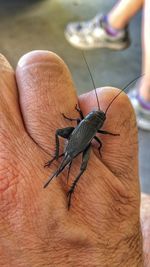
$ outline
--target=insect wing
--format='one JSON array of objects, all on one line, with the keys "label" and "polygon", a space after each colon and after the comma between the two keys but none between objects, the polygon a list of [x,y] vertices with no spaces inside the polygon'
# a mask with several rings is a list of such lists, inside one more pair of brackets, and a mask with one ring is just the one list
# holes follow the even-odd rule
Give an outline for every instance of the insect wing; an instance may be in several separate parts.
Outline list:
[{"label": "insect wing", "polygon": [[77,127],[76,127],[72,133],[67,146],[66,149],[67,153],[71,155],[76,156],[78,154],[86,148],[93,138],[96,132],[90,124],[90,123],[84,120],[83,119]]}]

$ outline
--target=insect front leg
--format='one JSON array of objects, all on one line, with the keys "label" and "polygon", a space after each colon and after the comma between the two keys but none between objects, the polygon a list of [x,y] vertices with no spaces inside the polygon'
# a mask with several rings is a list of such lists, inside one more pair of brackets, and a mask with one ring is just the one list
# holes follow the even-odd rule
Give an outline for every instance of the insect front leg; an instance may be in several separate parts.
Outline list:
[{"label": "insect front leg", "polygon": [[62,114],[64,118],[70,121],[76,121],[77,122],[77,126],[81,121],[82,119],[83,121],[84,117],[82,112],[78,107],[76,103],[75,109],[78,111],[79,115],[80,113],[80,118],[74,118],[76,119],[68,117],[63,113]]},{"label": "insect front leg", "polygon": [[81,119],[79,118],[77,118],[73,119],[75,118],[71,118],[67,117],[64,113],[62,113],[63,117],[68,120],[71,121],[76,121],[78,126],[79,122],[80,124]]},{"label": "insect front leg", "polygon": [[62,138],[68,139],[70,135],[74,129],[74,127],[68,127],[61,129],[57,129],[55,135],[55,139],[56,145],[55,154],[53,158],[44,165],[46,167],[50,167],[51,163],[55,160],[58,160],[58,158],[64,156],[64,154],[63,152],[60,156],[59,153],[59,136],[64,137]]},{"label": "insect front leg", "polygon": [[75,187],[81,176],[84,172],[86,170],[90,154],[91,147],[91,143],[84,151],[83,153],[81,167],[80,166],[80,171],[78,175],[75,179],[70,188],[67,194],[68,200],[68,211],[69,209],[71,204],[71,200],[72,194],[74,191]]},{"label": "insect front leg", "polygon": [[79,113],[82,120],[84,119],[83,113],[82,112],[80,108],[79,109],[76,103],[75,109],[79,112],[77,113]]},{"label": "insect front leg", "polygon": [[107,131],[99,130],[98,129],[98,133],[111,135],[114,136],[120,136],[120,134],[115,134]]}]

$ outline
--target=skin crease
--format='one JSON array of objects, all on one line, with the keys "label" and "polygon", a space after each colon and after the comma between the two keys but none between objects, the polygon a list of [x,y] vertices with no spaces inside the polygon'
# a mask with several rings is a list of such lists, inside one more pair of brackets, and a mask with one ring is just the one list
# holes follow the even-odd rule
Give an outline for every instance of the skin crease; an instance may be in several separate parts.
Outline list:
[{"label": "skin crease", "polygon": [[[58,267],[89,266],[93,267],[142,266],[150,266],[150,250],[148,241],[150,237],[149,196],[143,196],[141,221],[143,237],[142,241],[140,221],[140,193],[138,171],[138,151],[137,130],[133,110],[126,95],[122,93],[112,105],[107,114],[107,119],[102,129],[116,133],[120,133],[120,137],[108,136],[99,136],[103,143],[102,158],[97,154],[96,143],[91,153],[89,163],[86,171],[79,181],[72,199],[72,206],[68,213],[66,193],[80,167],[81,157],[75,159],[71,171],[68,186],[66,182],[66,170],[56,179],[52,181],[48,188],[43,189],[43,185],[47,178],[59,167],[57,161],[48,169],[43,168],[44,163],[51,158],[48,154],[53,154],[55,147],[55,129],[75,125],[74,123],[66,121],[60,114],[64,112],[66,116],[77,118],[78,114],[74,108],[77,102],[77,98],[70,74],[64,62],[56,55],[47,51],[35,51],[27,54],[20,59],[15,73],[5,58],[0,55],[0,153],[0,266],[5,267],[33,267],[49,266]],[[79,97],[80,108],[85,115],[97,106],[94,90]],[[108,87],[99,89],[98,93],[101,109],[105,111],[112,98],[118,93],[118,89]],[[61,152],[63,147],[63,141],[61,141]]]}]

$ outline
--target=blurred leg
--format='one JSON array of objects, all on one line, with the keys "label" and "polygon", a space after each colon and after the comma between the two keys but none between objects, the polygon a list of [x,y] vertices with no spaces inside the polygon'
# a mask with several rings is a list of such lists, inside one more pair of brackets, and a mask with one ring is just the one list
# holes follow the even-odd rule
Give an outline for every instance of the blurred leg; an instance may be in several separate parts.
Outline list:
[{"label": "blurred leg", "polygon": [[145,0],[143,3],[143,14],[142,35],[142,73],[144,74],[140,80],[140,81],[139,85],[137,82],[136,88],[134,88],[130,91],[129,96],[133,106],[136,113],[137,121],[138,126],[143,129],[145,130],[149,130],[150,132],[150,27],[149,29],[150,21],[150,16],[149,18],[150,10],[150,0]]},{"label": "blurred leg", "polygon": [[111,49],[120,50],[127,48],[130,44],[130,40],[127,27],[126,26],[131,18],[136,14],[138,10],[142,7],[144,0],[120,0],[122,1],[117,1],[117,3],[107,14],[103,15],[100,10],[95,17],[88,21],[82,21],[70,23],[67,26],[65,32],[65,36],[69,43],[77,48],[84,49],[88,49],[101,48],[103,47]]},{"label": "blurred leg", "polygon": [[150,101],[150,0],[145,0],[144,4],[143,17],[143,23],[142,42],[143,56],[142,61],[142,69],[144,74],[146,74],[143,77],[140,88],[140,94],[143,99],[147,101]]},{"label": "blurred leg", "polygon": [[144,0],[122,0],[118,2],[108,14],[108,20],[111,26],[117,29],[121,29],[124,28],[129,21],[139,10],[142,7]]}]

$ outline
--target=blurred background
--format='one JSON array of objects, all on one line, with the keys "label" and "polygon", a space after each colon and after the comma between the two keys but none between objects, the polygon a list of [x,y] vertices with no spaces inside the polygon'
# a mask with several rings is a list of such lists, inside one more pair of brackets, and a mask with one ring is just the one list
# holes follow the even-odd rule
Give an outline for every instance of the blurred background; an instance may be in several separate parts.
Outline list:
[{"label": "blurred background", "polygon": [[[100,0],[15,0],[0,0],[0,52],[5,55],[15,69],[17,62],[22,55],[32,50],[41,49],[50,50],[58,54],[66,63],[71,71],[78,94],[85,92],[93,88],[88,71],[81,55],[81,51],[71,47],[64,37],[64,29],[68,22],[90,19],[95,16],[97,12],[107,13],[117,1],[113,0],[106,1]],[[141,67],[141,13],[139,12],[133,19],[130,24],[131,46],[127,49],[123,51],[113,51],[106,49],[97,49],[85,52],[96,86],[97,87],[110,85],[122,88],[135,78],[140,75]],[[140,151],[139,155],[140,165],[140,171],[142,191],[150,194],[150,132],[143,131],[139,130],[139,135]]]}]

